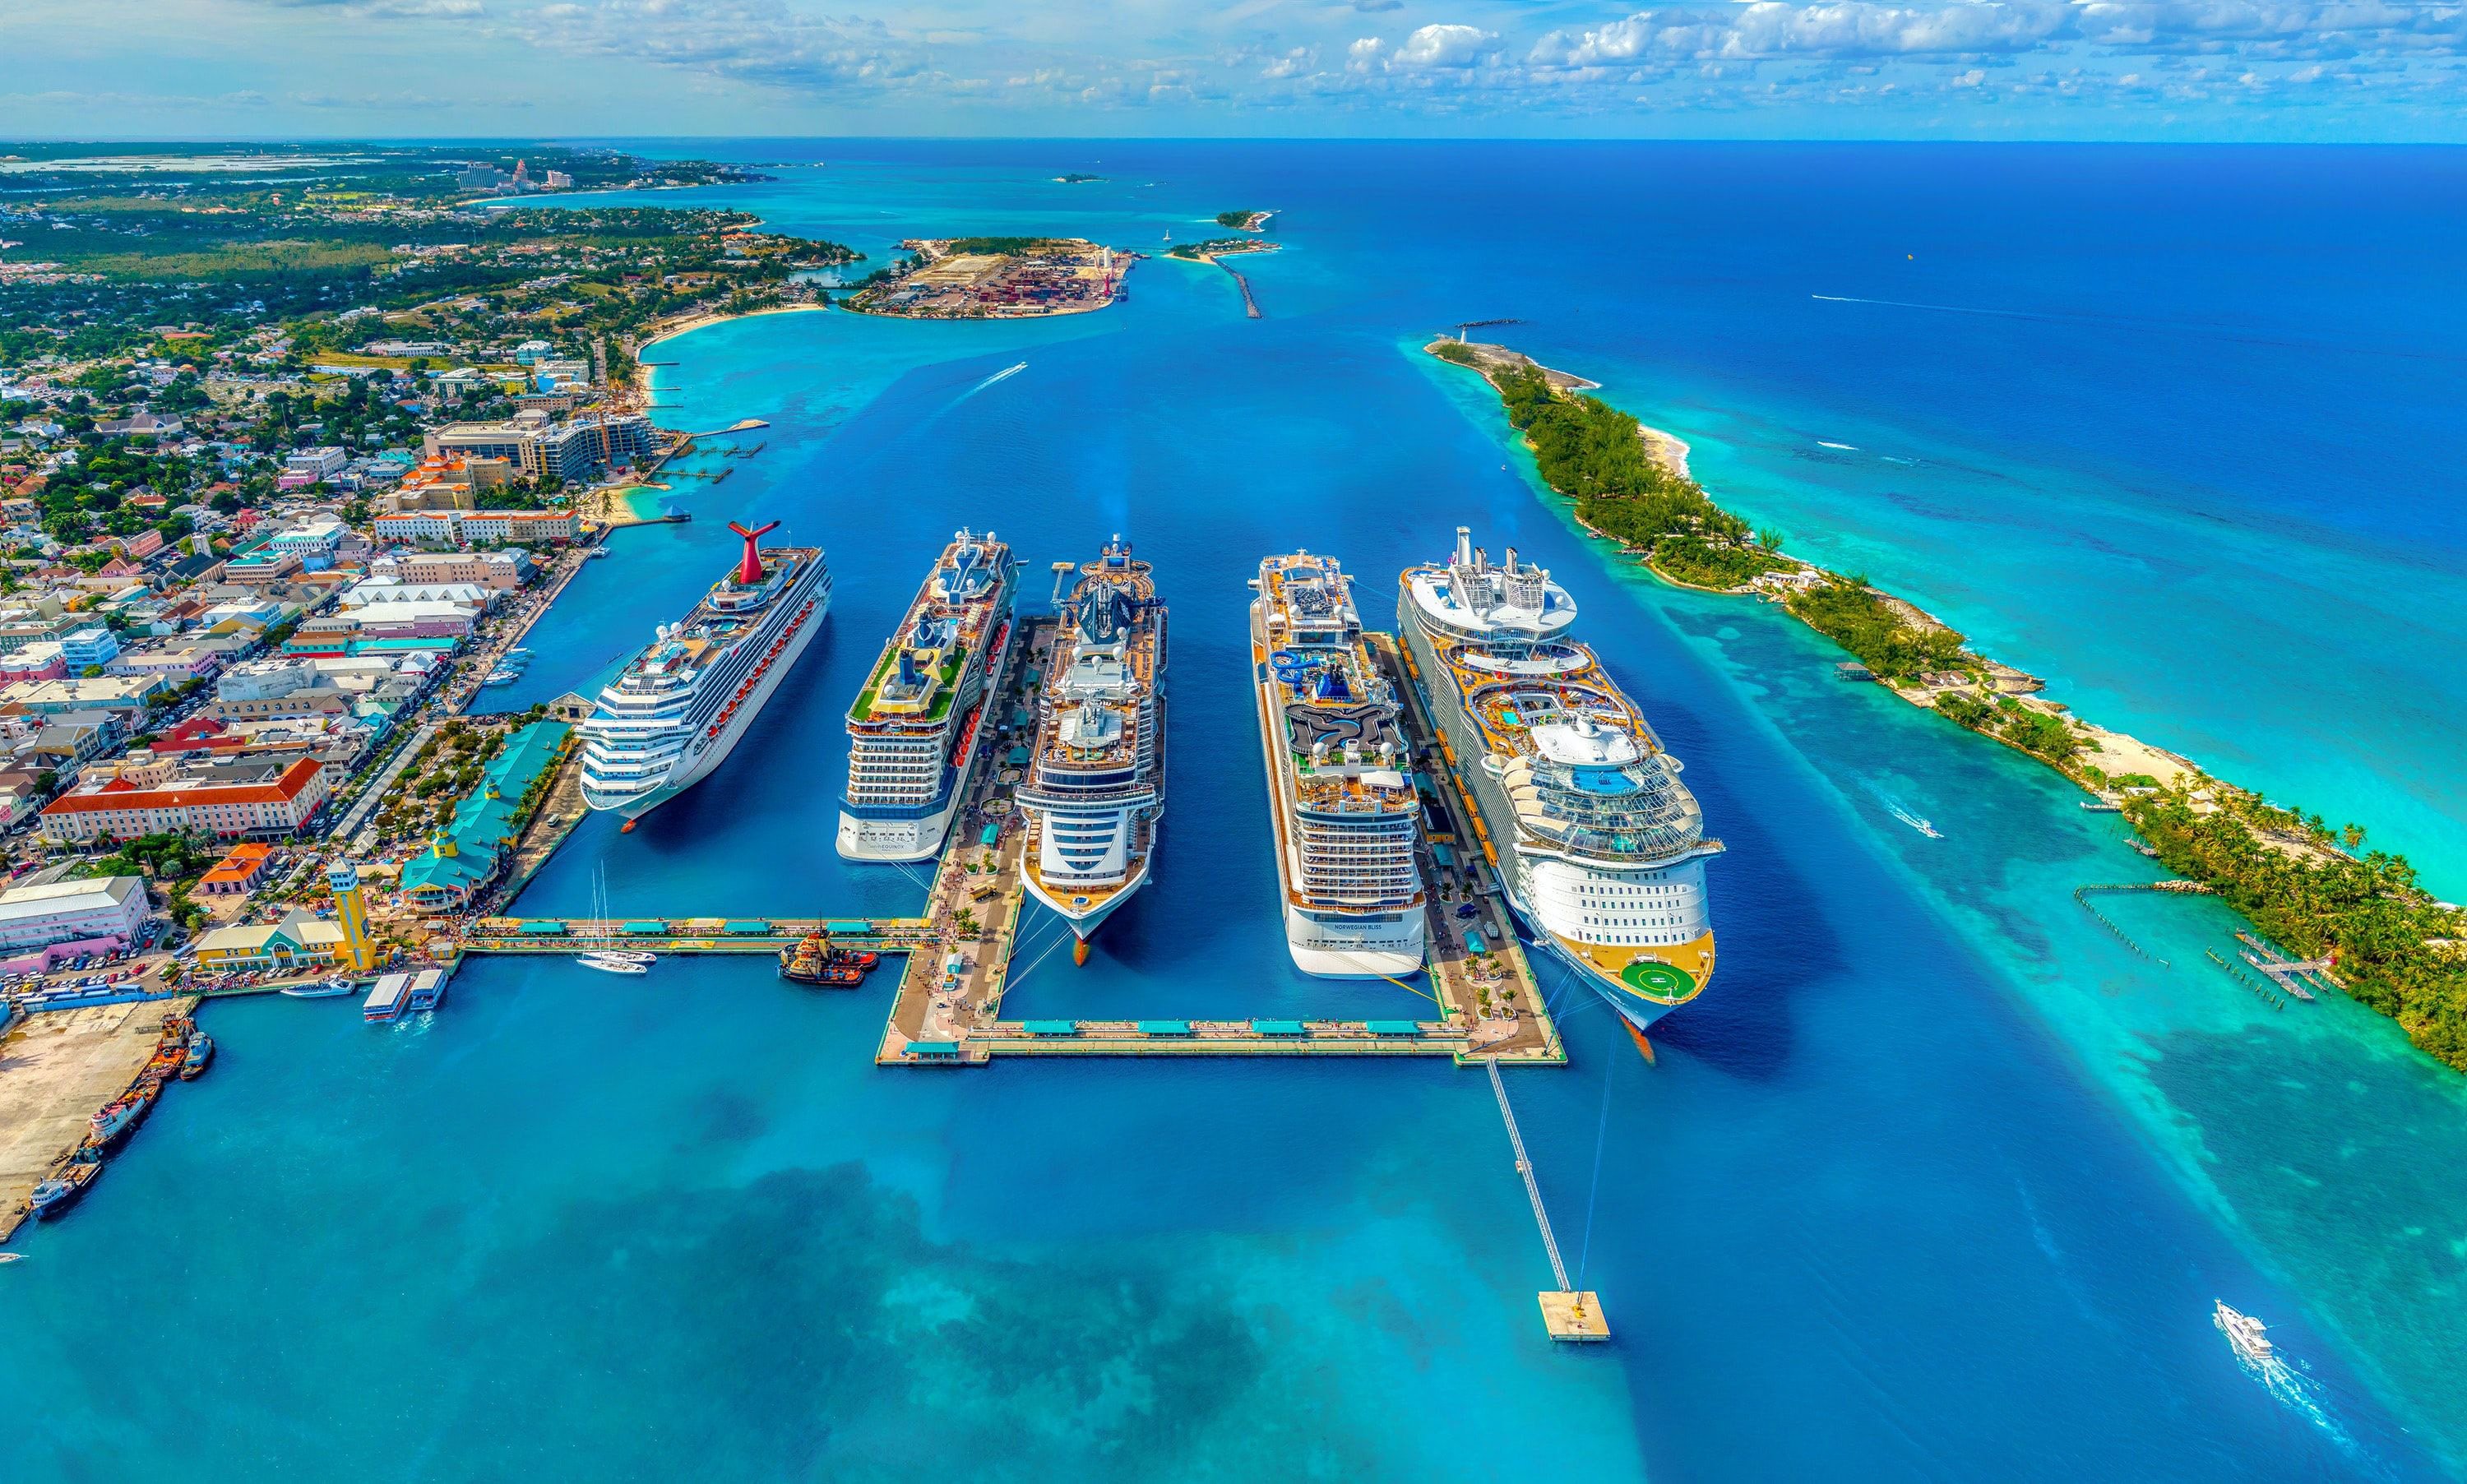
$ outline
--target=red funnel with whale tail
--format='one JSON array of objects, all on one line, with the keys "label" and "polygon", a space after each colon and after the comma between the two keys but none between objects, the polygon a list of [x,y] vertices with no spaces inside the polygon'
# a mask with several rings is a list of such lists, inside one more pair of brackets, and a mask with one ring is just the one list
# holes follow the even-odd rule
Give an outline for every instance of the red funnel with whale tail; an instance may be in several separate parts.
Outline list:
[{"label": "red funnel with whale tail", "polygon": [[750,530],[735,522],[729,522],[729,528],[745,539],[745,549],[736,574],[736,579],[740,585],[757,586],[764,579],[758,542],[760,537],[776,528],[780,523],[775,521]]}]

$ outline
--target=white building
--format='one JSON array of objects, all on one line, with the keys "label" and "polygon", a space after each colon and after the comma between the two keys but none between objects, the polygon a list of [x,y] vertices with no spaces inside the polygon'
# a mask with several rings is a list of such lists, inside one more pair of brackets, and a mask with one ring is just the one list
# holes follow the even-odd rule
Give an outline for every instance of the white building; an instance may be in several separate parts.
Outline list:
[{"label": "white building", "polygon": [[0,953],[21,953],[57,943],[111,938],[126,944],[135,940],[147,914],[147,892],[143,877],[115,876],[13,888],[0,893]]}]

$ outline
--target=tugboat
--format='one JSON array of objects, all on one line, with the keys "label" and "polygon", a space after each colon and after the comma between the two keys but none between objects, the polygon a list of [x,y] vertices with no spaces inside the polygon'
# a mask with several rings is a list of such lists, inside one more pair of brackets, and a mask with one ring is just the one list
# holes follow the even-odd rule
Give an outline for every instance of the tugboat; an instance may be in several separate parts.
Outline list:
[{"label": "tugboat", "polygon": [[215,1045],[203,1032],[193,1032],[190,1037],[185,1054],[177,1074],[180,1080],[193,1080],[206,1070],[215,1053]]},{"label": "tugboat", "polygon": [[29,1210],[38,1220],[53,1219],[63,1213],[82,1196],[101,1172],[100,1162],[81,1160],[64,1167],[57,1176],[36,1184],[29,1199]]},{"label": "tugboat", "polygon": [[2275,1360],[2275,1346],[2266,1334],[2266,1326],[2258,1319],[2241,1313],[2221,1301],[2215,1301],[2214,1324],[2229,1339],[2238,1356],[2256,1364],[2265,1365]]},{"label": "tugboat", "polygon": [[803,938],[792,948],[780,952],[781,976],[792,982],[835,987],[854,987],[862,983],[866,976],[879,961],[879,955],[834,949],[826,933],[817,932]]},{"label": "tugboat", "polygon": [[149,1077],[141,1079],[131,1090],[91,1116],[91,1145],[100,1153],[109,1153],[126,1138],[150,1112],[160,1092],[160,1082]]}]

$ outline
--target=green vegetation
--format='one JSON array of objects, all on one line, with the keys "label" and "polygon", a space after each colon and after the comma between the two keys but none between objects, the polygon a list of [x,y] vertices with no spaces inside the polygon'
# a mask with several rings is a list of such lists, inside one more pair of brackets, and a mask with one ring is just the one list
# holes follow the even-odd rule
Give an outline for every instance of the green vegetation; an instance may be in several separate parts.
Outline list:
[{"label": "green vegetation", "polygon": [[[2398,1021],[2415,1046],[2457,1069],[2467,1070],[2467,956],[2440,944],[2467,938],[2467,914],[2439,906],[2418,885],[2406,859],[2375,850],[2356,859],[2338,850],[2361,845],[2364,831],[2353,825],[2335,835],[2320,821],[2207,779],[2195,785],[2125,796],[2123,815],[2157,849],[2159,862],[2185,878],[2207,884],[2272,939],[2305,957],[2334,956],[2338,978],[2357,1001]],[[2207,813],[2197,805],[2196,790],[2218,804]]]},{"label": "green vegetation", "polygon": [[1070,250],[1075,244],[1069,239],[1029,236],[972,236],[950,239],[946,244],[949,254],[1012,257]]},{"label": "green vegetation", "polygon": [[1256,211],[1232,211],[1219,213],[1213,219],[1220,226],[1231,229],[1247,230],[1252,220],[1259,214]]},{"label": "green vegetation", "polygon": [[1194,260],[1211,256],[1260,253],[1273,250],[1273,244],[1264,243],[1255,237],[1211,239],[1203,242],[1179,244],[1167,250],[1166,257]]},{"label": "green vegetation", "polygon": [[1960,634],[1948,628],[1926,629],[1909,621],[1860,577],[1829,582],[1787,596],[1786,605],[1793,615],[1842,645],[1878,677],[1889,681],[1910,680],[1926,671],[1958,667],[1971,663]]},{"label": "green vegetation", "polygon": [[[1487,376],[1503,397],[1511,423],[1525,435],[1546,482],[1574,502],[1576,517],[1598,531],[1644,552],[1650,567],[1672,580],[1699,587],[1731,588],[1786,565],[1753,542],[1749,524],[1713,504],[1696,483],[1664,468],[1648,453],[1637,419],[1596,397],[1557,393],[1538,369],[1521,366],[1491,371]],[[1473,364],[1465,348],[1441,345],[1438,353],[1461,364]]]},{"label": "green vegetation", "polygon": [[160,833],[142,836],[122,844],[114,855],[88,860],[76,872],[80,877],[140,875],[163,882],[198,876],[218,858],[207,843],[183,834]]}]

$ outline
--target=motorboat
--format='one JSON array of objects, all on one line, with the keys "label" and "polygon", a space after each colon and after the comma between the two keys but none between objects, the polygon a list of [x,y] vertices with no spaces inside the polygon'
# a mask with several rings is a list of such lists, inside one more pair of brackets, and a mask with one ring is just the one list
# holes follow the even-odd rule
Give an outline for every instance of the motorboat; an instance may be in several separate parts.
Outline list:
[{"label": "motorboat", "polygon": [[309,999],[331,998],[355,993],[356,986],[350,980],[338,976],[322,981],[285,986],[278,992],[285,997]]},{"label": "motorboat", "polygon": [[2215,1301],[2214,1324],[2229,1340],[2239,1357],[2258,1364],[2267,1364],[2275,1359],[2275,1346],[2267,1337],[2265,1324],[2256,1318],[2243,1314],[2221,1301]]}]

